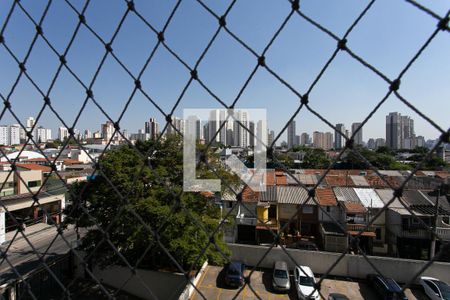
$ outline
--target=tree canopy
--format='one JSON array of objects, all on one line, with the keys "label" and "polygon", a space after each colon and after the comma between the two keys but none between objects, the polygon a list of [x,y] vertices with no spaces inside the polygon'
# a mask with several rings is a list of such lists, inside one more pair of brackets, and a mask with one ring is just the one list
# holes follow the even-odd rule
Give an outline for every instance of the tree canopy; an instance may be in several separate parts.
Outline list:
[{"label": "tree canopy", "polygon": [[[66,211],[68,215],[67,222],[89,229],[87,233],[82,239],[81,247],[101,266],[125,263],[98,229],[107,231],[109,239],[120,254],[132,265],[139,262],[139,266],[152,269],[171,268],[175,266],[166,251],[186,270],[199,267],[207,259],[214,264],[222,264],[224,259],[218,250],[227,256],[230,252],[223,241],[221,229],[211,236],[220,222],[220,209],[211,198],[199,193],[183,192],[182,147],[180,139],[174,136],[157,143],[152,142],[138,143],[136,147],[140,153],[149,153],[144,157],[128,145],[109,151],[99,162],[102,172],[91,181],[77,184],[72,187],[72,194],[80,196],[72,199],[73,203]],[[235,179],[220,167],[212,155],[208,162],[231,181]],[[201,175],[212,177],[205,167],[199,171]],[[126,198],[120,197],[116,191]],[[214,243],[208,244],[212,239]]]}]

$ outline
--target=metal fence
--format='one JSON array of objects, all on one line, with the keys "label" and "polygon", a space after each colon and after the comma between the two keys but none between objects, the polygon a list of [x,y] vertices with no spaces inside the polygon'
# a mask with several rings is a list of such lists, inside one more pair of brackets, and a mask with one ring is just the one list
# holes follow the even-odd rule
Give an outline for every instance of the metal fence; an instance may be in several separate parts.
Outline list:
[{"label": "metal fence", "polygon": [[[342,36],[335,34],[332,28],[327,28],[305,13],[299,0],[279,1],[278,5],[290,7],[289,12],[281,22],[262,52],[255,51],[249,44],[229,28],[227,18],[237,1],[232,1],[223,15],[219,15],[202,0],[196,1],[204,13],[216,20],[217,26],[213,35],[194,64],[188,64],[165,39],[165,33],[176,16],[182,0],[177,1],[163,26],[159,27],[153,24],[153,20],[145,18],[140,7],[132,1],[123,1],[123,13],[120,22],[107,24],[114,30],[111,40],[106,40],[91,26],[86,16],[92,1],[86,0],[82,6],[74,5],[71,0],[61,1],[79,20],[71,32],[70,39],[63,51],[58,51],[45,32],[45,21],[50,13],[54,1],[45,1],[46,6],[41,16],[30,15],[25,1],[12,1],[5,18],[1,19],[0,46],[4,50],[2,53],[13,59],[17,65],[17,74],[5,74],[16,78],[8,91],[0,91],[0,97],[4,103],[0,119],[8,112],[23,129],[28,130],[16,113],[19,108],[15,107],[13,94],[23,81],[28,81],[39,95],[42,105],[36,117],[37,122],[41,119],[44,110],[49,111],[69,130],[69,134],[80,148],[85,148],[75,134],[74,129],[88,104],[93,105],[99,109],[107,120],[113,122],[115,130],[113,135],[121,135],[144,161],[153,152],[142,153],[128,140],[121,130],[121,124],[124,115],[137,93],[142,94],[165,118],[166,122],[162,134],[170,126],[177,130],[172,124],[173,113],[179,106],[181,101],[191,86],[195,82],[223,108],[234,108],[258,70],[266,70],[274,79],[294,94],[300,102],[294,113],[286,112],[291,117],[268,148],[268,154],[293,119],[302,111],[309,111],[334,130],[338,130],[320,112],[313,109],[309,103],[314,101],[309,96],[332,62],[342,53],[346,53],[356,62],[368,69],[385,82],[386,93],[361,123],[360,128],[366,124],[390,96],[394,96],[424,119],[441,133],[439,141],[425,157],[429,158],[438,147],[449,142],[450,131],[433,122],[433,116],[427,116],[413,105],[401,92],[401,80],[415,62],[438,35],[444,35],[447,39],[450,29],[448,24],[450,11],[442,17],[414,0],[404,1],[436,21],[436,27],[396,77],[389,77],[369,62],[365,60],[348,46],[349,35],[372,8],[375,0],[369,2]],[[296,18],[301,18],[336,43],[336,47],[311,84],[305,91],[299,91],[272,68],[265,58],[267,53],[287,24]],[[254,68],[241,87],[234,101],[228,106],[204,81],[201,73],[197,72],[199,66],[216,40],[219,33],[225,34],[238,44],[254,58]],[[168,52],[190,76],[170,111],[164,111],[146,88],[141,79],[143,74],[155,58],[155,54],[158,48],[165,48]],[[138,73],[133,73],[127,66],[114,52],[115,40],[125,21],[132,14],[158,39]],[[108,114],[93,91],[93,86],[98,78],[107,58],[116,61],[134,84],[129,96],[119,117],[115,120]],[[396,198],[400,199],[405,185],[421,167],[421,162],[398,188],[393,186],[354,148],[353,135],[349,137],[342,133],[346,141],[345,146],[323,174],[313,188],[306,188],[280,161],[277,166],[284,170],[299,186],[303,186],[309,193],[309,198],[345,232],[346,230],[317,201],[315,191],[335,164],[346,151],[351,151],[366,163],[368,169],[373,170],[394,192],[394,196],[389,203],[384,206],[353,239],[357,240],[387,208]],[[75,72],[67,58],[68,54],[77,42],[76,38],[82,27],[104,47],[104,53],[91,80],[84,80]],[[2,251],[0,264],[6,264],[10,266],[18,280],[29,288],[28,296],[35,299],[40,298],[8,258],[9,247],[17,237],[23,237],[42,266],[52,278],[52,286],[60,288],[62,297],[77,298],[72,289],[73,280],[62,281],[45,259],[47,252],[39,253],[19,223],[1,200],[0,204],[6,213],[16,224],[18,228],[14,237]],[[86,93],[81,107],[73,123],[69,124],[59,113],[52,102],[52,92],[63,71],[68,73],[79,85],[79,90]],[[59,65],[51,80],[49,88],[45,90],[37,82],[27,69],[28,60],[38,41],[48,46]],[[24,56],[20,56],[10,48],[8,38],[8,25],[19,10],[34,25],[34,36],[27,48]],[[151,228],[136,211],[128,207],[129,213],[159,242],[156,246],[162,249],[181,273],[186,274],[186,284],[192,284],[189,275],[192,270],[182,268],[175,255],[171,254],[158,239],[159,229]],[[56,224],[40,201],[41,188],[36,192],[29,191],[33,196],[33,207],[40,207],[57,230],[57,234],[73,250],[74,244],[66,240],[64,233],[64,223]],[[140,277],[135,271],[139,266],[139,262],[135,264],[128,262],[108,236],[108,229],[98,225],[97,229],[103,236],[103,241],[108,244],[115,253],[123,259],[123,264],[132,271],[131,277]],[[83,257],[76,251],[72,251],[74,256],[84,263],[86,275],[98,284],[105,297],[114,298],[120,292],[105,288],[92,271]],[[110,193],[114,193],[124,203],[128,202],[128,193],[118,190],[105,175],[102,165],[91,157],[95,168],[93,174],[103,175],[110,185]],[[402,286],[404,291],[437,259],[449,249],[442,246],[440,252],[427,262],[419,273],[411,275],[411,279]],[[315,287],[319,289],[323,281],[347,253],[345,250],[321,277]],[[432,227],[424,223],[409,207],[404,207],[433,235],[439,240],[439,236],[434,232]],[[15,160],[7,159],[11,166],[9,176],[17,175],[20,181],[24,182],[17,169]],[[237,205],[246,206],[239,194],[229,183],[222,181],[238,200]],[[223,220],[213,232],[206,232],[211,237],[209,243],[201,252],[203,253],[208,246],[215,243],[214,236],[224,225]],[[48,165],[52,167],[51,174],[56,176],[64,183],[53,160],[46,157]],[[27,143],[33,144],[42,153],[35,138],[32,134],[34,128],[27,132]],[[274,232],[274,241],[259,261],[263,261],[280,239]],[[244,286],[252,286],[252,273],[259,267],[257,263],[246,279]],[[376,272],[380,273],[361,248],[360,252]],[[80,193],[71,195],[72,200],[80,198],[88,187],[89,182]],[[173,192],[174,198],[181,197],[180,192],[168,185],[167,189]],[[300,211],[301,207],[280,230],[280,232],[292,222]],[[59,157],[68,144],[68,139],[63,145],[55,160]],[[199,231],[206,231],[205,227],[200,223],[195,223]],[[290,254],[281,246],[285,253],[293,263],[297,264]],[[80,208],[86,215],[90,212],[82,204]],[[207,161],[201,160],[198,164],[203,163],[210,167]],[[147,286],[148,294],[153,295],[152,290]],[[5,151],[0,148],[0,153],[6,157]],[[194,287],[199,295],[203,296],[200,290]],[[272,159],[276,162],[277,156],[272,154]],[[165,182],[165,178],[159,178],[159,182]],[[100,155],[100,160],[105,154],[106,150]],[[222,253],[225,260],[230,259]],[[138,180],[138,173],[133,181]],[[245,288],[241,287],[238,295]],[[254,214],[248,209],[248,214]]]}]

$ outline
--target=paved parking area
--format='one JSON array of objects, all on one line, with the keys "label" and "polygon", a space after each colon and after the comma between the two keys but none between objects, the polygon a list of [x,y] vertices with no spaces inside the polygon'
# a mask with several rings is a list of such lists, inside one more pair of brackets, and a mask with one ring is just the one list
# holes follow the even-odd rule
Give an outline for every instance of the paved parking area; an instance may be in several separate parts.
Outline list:
[{"label": "paved parking area", "polygon": [[[234,289],[224,286],[222,267],[208,266],[198,284],[197,287],[206,299],[233,299],[238,294],[237,299],[270,299],[296,299],[296,298],[286,294],[278,294],[271,292],[271,273],[268,271],[256,271],[252,274],[250,286],[246,285],[244,289]],[[195,290],[191,300],[204,298]],[[246,269],[245,273],[246,277],[250,271]],[[254,294],[258,294],[259,298]]]},{"label": "paved parking area", "polygon": [[[246,285],[244,289],[234,289],[224,286],[222,267],[208,266],[199,281],[197,287],[206,299],[270,299],[297,299],[292,275],[291,278],[291,292],[288,294],[279,294],[272,291],[271,282],[272,275],[271,270],[266,270],[256,271],[252,274],[250,286]],[[322,295],[326,298],[332,292],[345,294],[350,300],[377,300],[379,298],[365,282],[361,282],[349,280],[337,279],[325,279],[322,284],[321,291]],[[406,289],[406,295],[409,300],[426,300],[428,299],[420,289]],[[195,290],[191,300],[204,298]],[[250,271],[246,269],[245,273],[246,277]]]},{"label": "paved parking area", "polygon": [[[324,280],[321,286],[321,292],[324,297],[328,297],[329,293],[339,293],[347,295],[348,298],[352,300],[377,300],[380,298],[367,283],[349,280],[337,279],[324,279]],[[406,289],[405,294],[409,300],[429,300],[426,296],[421,290],[417,288],[418,289]]]}]

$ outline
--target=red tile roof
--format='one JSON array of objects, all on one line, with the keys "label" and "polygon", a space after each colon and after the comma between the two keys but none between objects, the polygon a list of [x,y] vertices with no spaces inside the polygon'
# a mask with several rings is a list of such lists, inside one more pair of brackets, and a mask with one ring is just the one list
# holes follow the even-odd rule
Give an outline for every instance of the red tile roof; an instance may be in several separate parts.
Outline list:
[{"label": "red tile roof", "polygon": [[353,181],[350,176],[343,176],[331,175],[327,175],[325,178],[326,183],[330,186],[353,186],[355,185]]},{"label": "red tile roof", "polygon": [[27,162],[32,162],[36,161],[40,162],[43,161],[41,162],[46,162],[48,161],[44,158],[33,158],[25,160]]},{"label": "red tile roof", "polygon": [[355,214],[364,213],[366,212],[366,208],[360,203],[350,202],[346,201],[344,202],[343,202],[345,209],[347,213],[353,213]]},{"label": "red tile roof", "polygon": [[63,163],[67,165],[76,164],[80,164],[83,162],[77,161],[79,160],[69,159],[65,159],[64,158]]},{"label": "red tile roof", "polygon": [[450,172],[442,171],[435,171],[435,173],[436,177],[443,178],[441,179],[445,179],[449,177],[450,177]]},{"label": "red tile roof", "polygon": [[286,174],[285,176],[282,172],[279,176],[279,172],[277,175],[276,173],[276,185],[287,185],[287,179]]},{"label": "red tile roof", "polygon": [[401,182],[403,179],[398,179],[394,177],[390,176],[383,176],[383,179],[381,178],[377,175],[369,175],[365,176],[366,180],[372,188],[383,188],[390,187],[386,184],[385,180],[386,181],[394,188],[396,188],[400,186]]},{"label": "red tile roof", "polygon": [[16,164],[17,167],[19,167],[30,170],[39,170],[43,172],[51,172],[52,169],[50,167],[36,164]]},{"label": "red tile roof", "polygon": [[204,191],[199,193],[201,194],[201,195],[207,198],[212,198],[214,197],[214,193],[213,193],[209,191]]},{"label": "red tile roof", "polygon": [[258,192],[253,191],[250,187],[247,186],[246,185],[242,191],[242,202],[257,202],[259,197],[259,196]]},{"label": "red tile roof", "polygon": [[321,206],[335,206],[337,205],[337,201],[333,191],[331,188],[319,188],[317,189],[316,190],[316,198]]},{"label": "red tile roof", "polygon": [[276,184],[275,177],[275,172],[271,171],[267,171],[266,174],[266,185],[269,186],[274,186]]}]

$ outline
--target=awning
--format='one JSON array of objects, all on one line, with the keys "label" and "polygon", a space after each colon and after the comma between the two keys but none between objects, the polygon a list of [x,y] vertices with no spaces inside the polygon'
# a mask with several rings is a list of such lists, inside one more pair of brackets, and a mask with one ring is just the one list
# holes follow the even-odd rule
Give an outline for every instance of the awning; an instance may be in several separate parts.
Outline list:
[{"label": "awning", "polygon": [[[371,232],[365,231],[366,232],[362,232],[360,236],[375,237],[375,232]],[[357,231],[347,231],[350,235],[355,236],[359,234],[361,232]]]}]

